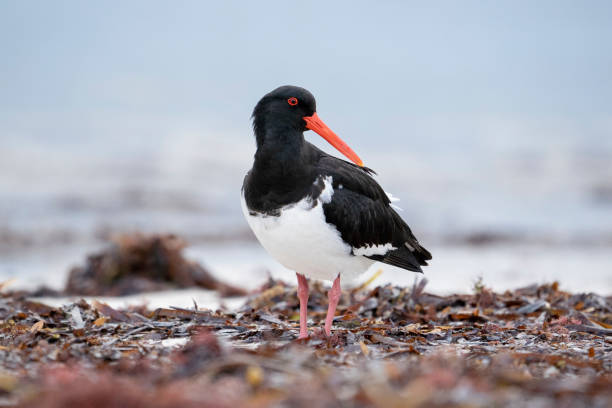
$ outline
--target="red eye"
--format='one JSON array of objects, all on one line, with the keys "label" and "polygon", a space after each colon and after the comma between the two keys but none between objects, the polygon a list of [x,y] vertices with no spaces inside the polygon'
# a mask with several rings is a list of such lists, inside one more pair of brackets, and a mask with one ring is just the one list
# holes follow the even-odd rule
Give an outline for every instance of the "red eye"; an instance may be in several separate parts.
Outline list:
[{"label": "red eye", "polygon": [[292,97],[287,100],[288,104],[292,106],[296,106],[298,103],[298,99],[294,97]]}]

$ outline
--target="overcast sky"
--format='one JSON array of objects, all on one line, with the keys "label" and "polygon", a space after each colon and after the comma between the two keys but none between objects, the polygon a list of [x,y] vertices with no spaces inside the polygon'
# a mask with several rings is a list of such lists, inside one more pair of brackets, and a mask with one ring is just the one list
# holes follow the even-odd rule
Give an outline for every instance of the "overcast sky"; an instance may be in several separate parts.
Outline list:
[{"label": "overcast sky", "polygon": [[[509,126],[518,127],[515,133],[539,133],[542,138],[576,138],[576,134],[604,147],[612,126],[612,2],[601,1],[424,2],[391,1],[383,2],[194,1],[164,2],[146,0],[117,2],[45,1],[5,1],[0,4],[0,90],[0,137],[15,143],[30,138],[61,144],[119,134],[139,140],[154,136],[154,129],[171,133],[174,126],[208,127],[231,137],[250,133],[249,115],[259,97],[280,84],[296,84],[308,88],[317,96],[320,115],[336,130],[357,145],[370,145],[372,138],[407,142],[416,149],[440,148],[443,143]],[[514,132],[500,129],[500,137],[514,139]]]}]

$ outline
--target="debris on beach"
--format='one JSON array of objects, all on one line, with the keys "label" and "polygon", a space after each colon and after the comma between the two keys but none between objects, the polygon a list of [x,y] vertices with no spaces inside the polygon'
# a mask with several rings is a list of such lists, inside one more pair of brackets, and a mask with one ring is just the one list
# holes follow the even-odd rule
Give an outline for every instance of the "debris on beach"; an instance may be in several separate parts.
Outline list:
[{"label": "debris on beach", "polygon": [[310,302],[311,338],[297,341],[299,304],[294,288],[278,281],[271,281],[235,311],[172,308],[148,310],[144,307],[119,310],[101,302],[80,302],[54,308],[11,293],[0,294],[0,404],[47,408],[84,406],[177,407],[347,406],[352,407],[469,407],[552,406],[605,407],[612,406],[612,298],[589,293],[575,294],[562,291],[556,283],[496,293],[480,284],[475,294],[439,296],[425,292],[425,283],[406,288],[388,285],[374,288],[362,287],[343,293],[334,325],[330,339],[313,330],[325,320],[327,290],[319,283],[312,284]]},{"label": "debris on beach", "polygon": [[187,244],[184,240],[174,235],[148,235],[136,233],[118,236],[104,251],[88,256],[85,266],[74,267],[70,272],[65,290],[65,294],[89,296],[119,296],[142,292],[146,292],[188,287],[200,287],[217,291],[223,296],[242,296],[246,294],[246,290],[221,282],[203,267],[196,262],[185,259],[182,253]]}]

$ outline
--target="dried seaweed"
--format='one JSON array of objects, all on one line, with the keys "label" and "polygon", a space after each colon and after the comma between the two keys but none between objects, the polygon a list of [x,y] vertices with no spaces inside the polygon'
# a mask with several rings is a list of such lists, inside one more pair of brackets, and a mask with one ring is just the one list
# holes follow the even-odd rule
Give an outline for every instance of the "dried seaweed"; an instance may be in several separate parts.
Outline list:
[{"label": "dried seaweed", "polygon": [[73,268],[70,272],[65,290],[66,294],[89,296],[94,295],[104,295],[108,296],[125,295],[140,292],[156,291],[179,287],[192,287],[197,286],[218,291],[223,296],[241,296],[247,294],[244,290],[221,282],[200,265],[183,257],[182,252],[186,245],[185,241],[174,235],[146,235],[138,234],[119,235],[104,251],[88,256],[86,265]]},{"label": "dried seaweed", "polygon": [[[294,288],[279,282],[271,282],[234,312],[173,308],[150,310],[143,308],[118,310],[99,302],[82,301],[54,309],[8,293],[0,297],[0,403],[32,407],[121,407],[345,406],[349,407],[546,406],[610,407],[612,400],[612,299],[592,294],[571,294],[560,290],[557,284],[535,286],[497,294],[484,287],[472,295],[437,296],[425,292],[423,283],[411,288],[388,286],[345,292],[337,311],[332,338],[324,338],[319,330],[306,340],[297,340],[298,303]],[[322,284],[311,285],[310,326],[319,326],[325,318],[327,294]]]}]

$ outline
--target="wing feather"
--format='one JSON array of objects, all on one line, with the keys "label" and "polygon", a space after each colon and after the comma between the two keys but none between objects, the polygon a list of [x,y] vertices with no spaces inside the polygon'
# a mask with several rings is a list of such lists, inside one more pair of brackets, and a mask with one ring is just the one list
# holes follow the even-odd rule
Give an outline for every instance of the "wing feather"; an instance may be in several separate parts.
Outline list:
[{"label": "wing feather", "polygon": [[380,186],[372,177],[374,171],[368,168],[360,167],[346,161],[324,154],[318,162],[317,169],[319,173],[332,176],[334,192],[331,202],[324,204],[323,208],[327,222],[334,224],[341,234],[342,238],[354,248],[360,248],[368,246],[391,244],[395,249],[390,249],[386,253],[370,255],[369,258],[413,271],[422,272],[420,265],[427,265],[427,260],[431,260],[431,255],[418,241],[406,223],[392,207],[389,197]]}]

